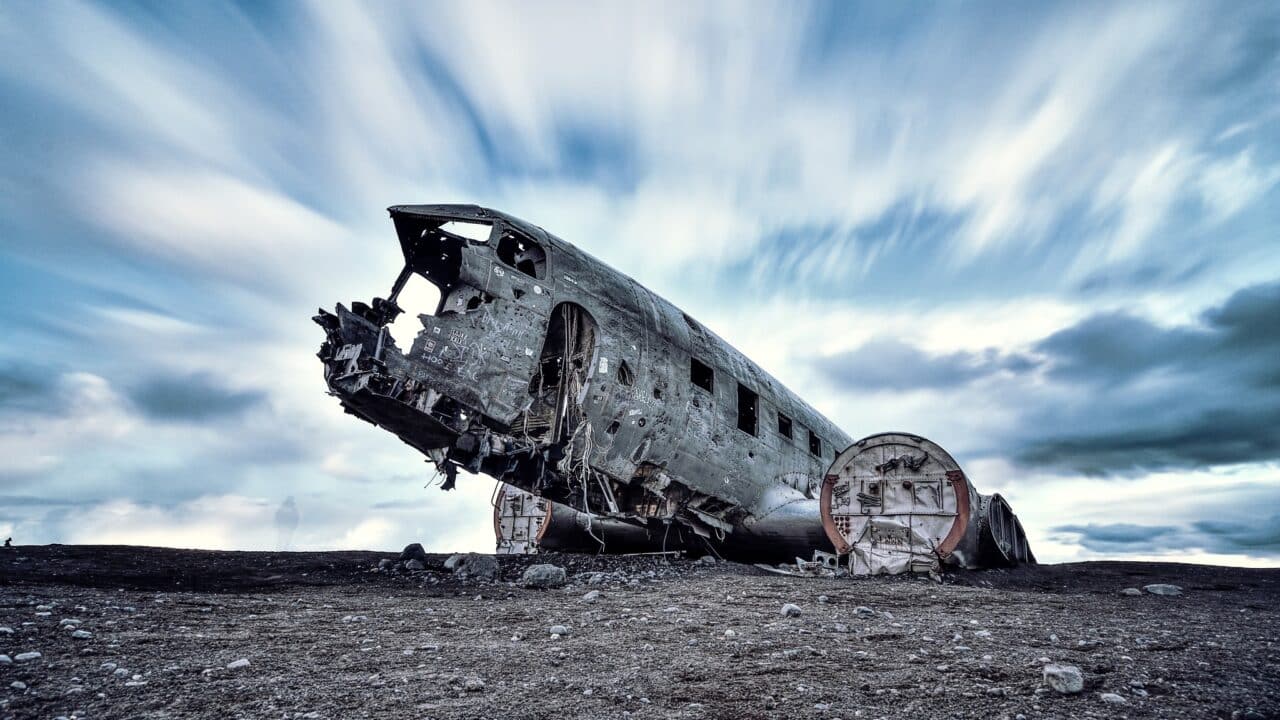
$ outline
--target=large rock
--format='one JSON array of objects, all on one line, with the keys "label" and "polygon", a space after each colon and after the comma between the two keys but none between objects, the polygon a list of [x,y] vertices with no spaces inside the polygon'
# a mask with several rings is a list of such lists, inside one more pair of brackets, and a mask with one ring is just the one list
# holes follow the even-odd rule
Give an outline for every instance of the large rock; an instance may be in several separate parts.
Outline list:
[{"label": "large rock", "polygon": [[1075,666],[1052,663],[1044,666],[1043,671],[1043,681],[1053,690],[1062,694],[1071,694],[1080,693],[1083,689],[1083,676],[1080,669]]},{"label": "large rock", "polygon": [[1169,584],[1150,584],[1143,587],[1146,592],[1156,595],[1169,596],[1174,596],[1181,595],[1183,591],[1180,586]]},{"label": "large rock", "polygon": [[405,547],[402,551],[398,559],[401,562],[406,562],[410,560],[416,560],[424,564],[427,562],[427,555],[423,547],[420,543],[413,543]]},{"label": "large rock", "polygon": [[537,564],[526,569],[521,578],[521,583],[524,587],[537,588],[552,588],[561,586],[565,584],[567,576],[565,569],[561,567],[549,564]]},{"label": "large rock", "polygon": [[499,566],[496,558],[492,555],[469,553],[460,558],[454,565],[453,572],[461,577],[474,579],[495,580],[499,574]]}]

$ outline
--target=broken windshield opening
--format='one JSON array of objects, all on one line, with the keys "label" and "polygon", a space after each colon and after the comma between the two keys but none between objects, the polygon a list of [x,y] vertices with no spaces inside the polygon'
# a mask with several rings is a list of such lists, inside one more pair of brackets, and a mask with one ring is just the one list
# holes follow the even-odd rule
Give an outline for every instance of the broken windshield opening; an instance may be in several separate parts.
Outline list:
[{"label": "broken windshield opening", "polygon": [[419,316],[433,316],[440,310],[441,290],[425,277],[412,272],[396,297],[396,303],[404,312],[388,325],[388,330],[400,349],[405,352],[411,345],[414,339],[424,326]]}]

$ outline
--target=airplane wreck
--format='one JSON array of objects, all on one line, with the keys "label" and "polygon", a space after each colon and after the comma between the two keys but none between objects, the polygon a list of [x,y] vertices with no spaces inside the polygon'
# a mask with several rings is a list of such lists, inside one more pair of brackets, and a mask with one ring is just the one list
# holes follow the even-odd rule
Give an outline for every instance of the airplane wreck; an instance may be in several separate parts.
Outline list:
[{"label": "airplane wreck", "polygon": [[[385,429],[424,454],[453,488],[460,469],[498,479],[494,521],[499,551],[520,552],[554,549],[593,552],[683,551],[752,562],[804,561],[852,574],[932,571],[943,565],[971,568],[1035,562],[1022,527],[1002,497],[979,495],[950,454],[925,438],[903,433],[873,435],[857,442],[742,354],[678,308],[607,265],[532,224],[496,211],[471,205],[411,205],[389,207],[405,262],[387,297],[321,311],[313,318],[327,333],[319,353],[327,386],[347,412]],[[397,302],[408,281],[422,277],[440,291],[435,312],[418,314],[421,330],[402,349],[388,328],[404,311]]]}]

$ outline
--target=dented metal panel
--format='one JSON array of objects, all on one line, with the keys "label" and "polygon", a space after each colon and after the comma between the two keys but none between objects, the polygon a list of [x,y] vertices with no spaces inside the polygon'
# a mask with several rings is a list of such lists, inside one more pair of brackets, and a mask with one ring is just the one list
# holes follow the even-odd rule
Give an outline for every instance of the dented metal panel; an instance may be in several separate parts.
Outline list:
[{"label": "dented metal panel", "polygon": [[[636,529],[633,540],[676,537],[707,552],[785,558],[833,550],[823,526],[817,495],[834,449],[846,447],[852,440],[826,418],[689,315],[622,274],[532,224],[493,210],[469,205],[408,205],[389,208],[406,262],[387,297],[321,312],[314,318],[327,332],[319,353],[329,388],[349,413],[388,430],[423,453],[447,478],[443,488],[452,488],[459,468],[485,474],[554,504],[588,520],[619,524],[619,538]],[[421,330],[412,340],[392,338],[387,327],[403,311],[396,301],[407,281],[417,275],[437,286],[442,297],[434,313],[419,315]],[[946,488],[931,525],[922,518],[903,542],[911,548],[929,543],[946,512]],[[999,512],[991,528],[1018,556],[1020,544]],[[890,487],[889,506],[914,496]],[[882,534],[893,513],[879,512]]]}]

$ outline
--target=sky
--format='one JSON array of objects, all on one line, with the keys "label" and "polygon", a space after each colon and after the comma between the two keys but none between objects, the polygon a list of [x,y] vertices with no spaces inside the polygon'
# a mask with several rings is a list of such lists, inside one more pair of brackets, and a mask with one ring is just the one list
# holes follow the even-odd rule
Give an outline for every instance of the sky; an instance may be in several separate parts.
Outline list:
[{"label": "sky", "polygon": [[1117,558],[1280,566],[1280,7],[1273,2],[623,3],[108,3],[14,0],[0,4],[0,535],[22,543],[126,543],[236,549],[396,548],[418,541],[434,552],[492,549],[491,479],[463,476],[456,491],[442,493],[430,465],[392,435],[344,415],[322,380],[314,310],[386,293],[403,260],[385,207],[400,203],[475,202],[527,219],[605,261],[685,309],[857,437],[895,429],[927,436],[952,452],[979,490],[1007,496],[1043,562]]}]

